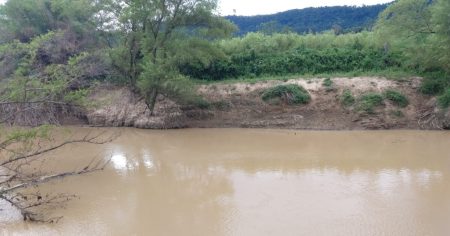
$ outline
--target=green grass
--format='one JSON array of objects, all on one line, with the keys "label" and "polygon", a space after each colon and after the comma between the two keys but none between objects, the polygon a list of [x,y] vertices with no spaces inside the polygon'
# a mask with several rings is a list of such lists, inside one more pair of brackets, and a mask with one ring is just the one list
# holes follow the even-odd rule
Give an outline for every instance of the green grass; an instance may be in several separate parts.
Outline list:
[{"label": "green grass", "polygon": [[358,106],[358,110],[369,114],[374,114],[375,112],[375,108],[383,105],[383,97],[381,94],[370,92],[372,93],[367,93],[363,95],[359,98]]},{"label": "green grass", "polygon": [[447,84],[446,82],[441,80],[425,79],[422,83],[420,90],[423,94],[430,95],[437,95],[443,93]]},{"label": "green grass", "polygon": [[331,88],[333,85],[333,80],[332,82],[331,78],[327,78],[323,81],[322,85],[328,88]]},{"label": "green grass", "polygon": [[354,96],[353,95],[350,90],[346,89],[342,94],[340,100],[341,100],[341,104],[348,107],[348,106],[352,106],[355,102],[356,100]]},{"label": "green grass", "polygon": [[397,91],[393,90],[386,90],[383,95],[388,100],[389,100],[395,105],[403,108],[408,106],[409,105],[409,101],[407,97],[401,93]]},{"label": "green grass", "polygon": [[292,84],[287,85],[279,85],[265,90],[262,95],[262,99],[266,102],[272,103],[276,103],[283,102],[289,105],[296,105],[309,103],[311,97],[307,90],[300,86]]},{"label": "green grass", "polygon": [[446,108],[450,107],[450,88],[448,88],[442,95],[438,97],[438,103],[441,108]]},{"label": "green grass", "polygon": [[435,71],[433,72],[423,73],[422,76],[426,79],[424,79],[420,88],[420,90],[423,94],[430,95],[440,95],[444,93],[446,89],[446,88],[450,87],[450,76],[446,73],[442,71]]}]

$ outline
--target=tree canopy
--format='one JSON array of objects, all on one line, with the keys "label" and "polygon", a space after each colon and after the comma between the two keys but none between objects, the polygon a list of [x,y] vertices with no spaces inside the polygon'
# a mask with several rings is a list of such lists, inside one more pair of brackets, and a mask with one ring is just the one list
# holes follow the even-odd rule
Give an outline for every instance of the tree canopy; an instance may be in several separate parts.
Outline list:
[{"label": "tree canopy", "polygon": [[450,10],[450,3],[445,0],[399,0],[390,6],[380,14],[379,19],[376,25],[376,30],[379,39],[386,43],[390,44],[392,49],[399,51],[405,54],[405,58],[409,61],[411,67],[427,70],[439,68],[450,71],[449,62],[450,48],[449,44],[450,40],[449,28],[450,16],[448,13]]}]

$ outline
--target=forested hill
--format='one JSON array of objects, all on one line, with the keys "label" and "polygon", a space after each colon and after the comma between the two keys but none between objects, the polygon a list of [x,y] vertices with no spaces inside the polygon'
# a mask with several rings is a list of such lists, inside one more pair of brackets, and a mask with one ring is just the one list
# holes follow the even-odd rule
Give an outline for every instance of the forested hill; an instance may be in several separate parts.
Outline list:
[{"label": "forested hill", "polygon": [[273,31],[277,32],[285,30],[290,30],[298,33],[317,32],[333,29],[344,32],[349,31],[358,31],[372,27],[377,17],[389,4],[380,4],[376,5],[359,7],[345,6],[330,7],[310,8],[291,10],[270,15],[246,16],[227,16],[226,18],[230,20],[239,27],[238,35],[243,35],[249,32],[262,31]]}]

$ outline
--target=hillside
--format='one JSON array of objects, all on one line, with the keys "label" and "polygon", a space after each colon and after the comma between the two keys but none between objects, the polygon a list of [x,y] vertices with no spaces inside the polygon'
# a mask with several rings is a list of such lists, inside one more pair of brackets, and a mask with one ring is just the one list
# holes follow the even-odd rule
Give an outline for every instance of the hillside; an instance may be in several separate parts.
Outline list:
[{"label": "hillside", "polygon": [[331,29],[336,26],[344,31],[359,31],[363,29],[371,28],[378,16],[389,4],[380,4],[378,5],[360,7],[344,6],[329,7],[311,8],[291,10],[270,15],[246,16],[227,16],[227,18],[239,27],[238,35],[244,35],[249,32],[253,32],[261,30],[280,31],[287,29],[298,33],[313,32],[320,32]]}]

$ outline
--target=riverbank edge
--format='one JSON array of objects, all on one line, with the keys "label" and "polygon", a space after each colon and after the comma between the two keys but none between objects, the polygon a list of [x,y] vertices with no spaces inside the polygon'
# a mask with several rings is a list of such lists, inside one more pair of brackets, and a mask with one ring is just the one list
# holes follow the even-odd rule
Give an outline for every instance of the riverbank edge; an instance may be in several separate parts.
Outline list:
[{"label": "riverbank edge", "polygon": [[[78,124],[86,124],[97,127],[131,127],[149,129],[210,128],[264,128],[310,130],[388,130],[392,129],[431,130],[448,129],[450,125],[450,112],[439,108],[435,98],[421,94],[418,90],[422,81],[422,77],[412,77],[393,81],[383,77],[342,77],[340,78],[323,78],[297,79],[265,81],[209,84],[199,85],[196,92],[208,102],[208,107],[182,106],[164,96],[160,96],[152,116],[142,100],[126,87],[109,86],[105,85],[96,88],[89,98],[95,104],[79,116]],[[376,93],[381,94],[387,90],[394,90],[403,94],[408,98],[409,104],[405,107],[399,107],[387,99],[371,113],[361,112],[356,105],[346,106],[342,104],[342,98],[344,91],[348,91],[355,97],[356,103],[361,96],[368,93]],[[265,90],[274,86],[288,84],[294,84],[304,87],[311,96],[311,102],[305,105],[268,104],[261,99],[261,93]],[[64,124],[78,122],[70,119],[62,122]],[[331,85],[323,81],[331,80]]]}]

